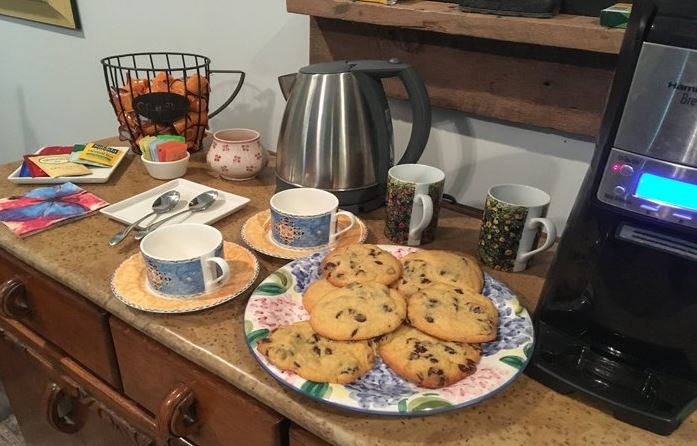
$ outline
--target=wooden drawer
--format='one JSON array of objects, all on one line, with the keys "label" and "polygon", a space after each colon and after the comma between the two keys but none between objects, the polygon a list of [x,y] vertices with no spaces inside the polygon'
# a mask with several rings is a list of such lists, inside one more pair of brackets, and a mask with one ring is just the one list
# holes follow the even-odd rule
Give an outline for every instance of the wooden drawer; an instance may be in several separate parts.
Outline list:
[{"label": "wooden drawer", "polygon": [[0,250],[0,317],[19,321],[59,347],[100,378],[119,390],[120,382],[108,321],[109,314],[64,286],[13,257],[3,250]]},{"label": "wooden drawer", "polygon": [[271,446],[284,444],[287,425],[283,417],[221,379],[173,352],[112,316],[110,321],[125,394],[156,416],[160,432],[168,429],[173,437],[184,437],[200,446]]},{"label": "wooden drawer", "polygon": [[48,342],[20,323],[2,319],[0,323],[0,378],[17,419],[27,445],[66,446],[154,446],[157,431],[154,419],[135,403],[129,400],[67,356],[64,352]]},{"label": "wooden drawer", "polygon": [[291,424],[289,431],[289,446],[331,446],[331,445],[313,434],[294,424]]}]

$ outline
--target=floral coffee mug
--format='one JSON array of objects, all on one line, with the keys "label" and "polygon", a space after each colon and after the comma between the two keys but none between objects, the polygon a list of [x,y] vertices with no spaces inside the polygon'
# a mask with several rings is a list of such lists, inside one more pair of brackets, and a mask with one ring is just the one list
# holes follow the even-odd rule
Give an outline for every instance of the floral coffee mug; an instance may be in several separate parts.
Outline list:
[{"label": "floral coffee mug", "polygon": [[[507,184],[490,187],[487,195],[479,241],[479,256],[485,265],[497,270],[517,272],[525,270],[531,257],[552,247],[556,238],[556,228],[552,221],[544,217],[551,200],[550,196],[542,190],[526,185]],[[540,228],[543,228],[547,235],[544,244],[536,250]]]},{"label": "floral coffee mug", "polygon": [[442,171],[434,167],[418,164],[402,164],[392,167],[388,172],[388,178],[386,202],[386,211],[385,234],[388,239],[397,244],[415,246],[432,241],[437,227],[439,210],[444,187],[445,175]]}]

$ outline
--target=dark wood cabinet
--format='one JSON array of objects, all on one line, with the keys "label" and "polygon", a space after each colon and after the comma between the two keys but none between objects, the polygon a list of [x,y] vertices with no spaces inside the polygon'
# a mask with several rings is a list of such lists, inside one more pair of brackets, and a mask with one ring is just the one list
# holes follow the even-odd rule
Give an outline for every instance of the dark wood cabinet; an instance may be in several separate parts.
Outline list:
[{"label": "dark wood cabinet", "polygon": [[63,285],[44,275],[0,249],[0,314],[5,318],[17,321],[50,341],[114,388],[120,388],[120,381],[108,321],[109,314]]},{"label": "dark wood cabinet", "polygon": [[56,364],[39,351],[0,327],[0,378],[10,401],[27,444],[33,446],[122,446],[131,444],[139,446],[154,445],[153,437],[139,431],[112,409],[113,401],[102,401],[86,390],[85,386],[64,374]]},{"label": "dark wood cabinet", "polygon": [[285,444],[287,421],[280,415],[224,381],[147,337],[118,319],[111,317],[111,326],[125,395],[140,404],[157,418],[161,438],[182,436],[198,445],[251,446],[273,446]]},{"label": "dark wood cabinet", "polygon": [[55,446],[112,445],[161,446],[279,446],[288,444],[288,420],[230,384],[173,352],[116,318],[78,294],[0,249],[0,377],[28,446],[46,445]]},{"label": "dark wood cabinet", "polygon": [[294,424],[291,424],[289,431],[289,446],[331,446],[331,445],[313,434]]}]

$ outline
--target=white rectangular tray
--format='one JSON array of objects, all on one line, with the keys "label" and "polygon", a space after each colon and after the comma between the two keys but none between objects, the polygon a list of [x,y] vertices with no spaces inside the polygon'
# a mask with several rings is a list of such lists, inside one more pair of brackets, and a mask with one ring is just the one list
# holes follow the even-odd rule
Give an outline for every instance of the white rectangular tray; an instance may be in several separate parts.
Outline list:
[{"label": "white rectangular tray", "polygon": [[[184,179],[176,179],[117,203],[111,205],[100,210],[100,212],[121,223],[130,224],[150,213],[152,204],[156,198],[168,191],[177,190],[180,194],[180,201],[174,210],[169,213],[149,218],[139,224],[139,228],[144,228],[159,219],[163,219],[181,210],[186,209],[189,201],[196,196],[213,188]],[[219,196],[215,203],[207,210],[195,213],[187,212],[163,224],[163,226],[181,222],[211,224],[240,209],[248,203],[251,199],[219,190]]]},{"label": "white rectangular tray", "polygon": [[70,182],[77,184],[82,183],[106,183],[125,158],[130,147],[112,147],[125,153],[120,157],[116,164],[110,168],[91,168],[93,173],[82,176],[50,178],[52,177],[20,177],[19,173],[21,169],[21,165],[7,177],[8,181],[17,184],[60,184]]}]

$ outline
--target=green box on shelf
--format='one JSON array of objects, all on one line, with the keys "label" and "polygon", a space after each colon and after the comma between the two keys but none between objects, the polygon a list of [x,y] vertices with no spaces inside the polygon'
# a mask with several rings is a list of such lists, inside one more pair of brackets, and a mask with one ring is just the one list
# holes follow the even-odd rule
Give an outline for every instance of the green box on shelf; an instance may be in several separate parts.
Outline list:
[{"label": "green box on shelf", "polygon": [[600,18],[600,24],[603,26],[613,28],[620,28],[625,29],[629,20],[629,17],[631,13],[632,5],[628,3],[618,3],[601,11]]}]

